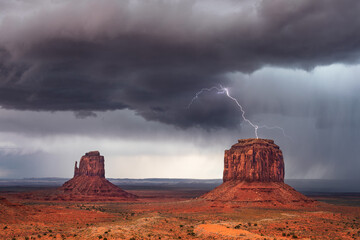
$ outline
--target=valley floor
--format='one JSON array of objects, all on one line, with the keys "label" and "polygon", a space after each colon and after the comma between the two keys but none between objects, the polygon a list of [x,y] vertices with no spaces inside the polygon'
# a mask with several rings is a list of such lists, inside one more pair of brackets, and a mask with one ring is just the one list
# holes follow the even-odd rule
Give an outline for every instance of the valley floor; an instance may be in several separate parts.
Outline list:
[{"label": "valley floor", "polygon": [[[64,202],[34,201],[30,199],[20,199],[12,193],[1,194],[11,202],[3,200],[0,210],[0,239],[134,239],[275,239],[360,239],[360,206],[345,206],[341,196],[316,197],[322,201],[333,201],[337,199],[340,206],[321,202],[314,207],[291,209],[256,207],[238,207],[233,204],[207,201],[196,197],[200,196],[204,192],[185,189],[159,190],[141,189],[129,191],[142,197],[134,202]],[[352,202],[360,199],[354,195]]]}]

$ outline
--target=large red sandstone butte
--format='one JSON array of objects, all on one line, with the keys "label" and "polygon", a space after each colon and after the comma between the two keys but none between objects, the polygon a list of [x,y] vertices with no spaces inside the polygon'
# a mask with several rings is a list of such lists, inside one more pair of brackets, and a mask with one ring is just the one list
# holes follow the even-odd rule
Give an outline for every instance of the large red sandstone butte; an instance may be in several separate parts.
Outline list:
[{"label": "large red sandstone butte", "polygon": [[208,200],[229,201],[241,203],[248,205],[283,205],[304,205],[314,202],[295,190],[288,185],[284,183],[284,162],[282,152],[279,147],[275,144],[273,140],[265,139],[240,139],[237,144],[234,144],[229,150],[225,150],[223,180],[223,184],[219,186],[210,192],[201,197]]},{"label": "large red sandstone butte", "polygon": [[284,164],[282,152],[273,140],[263,139],[245,139],[247,140],[240,139],[238,143],[232,146],[229,150],[225,150],[224,165],[223,182],[237,180],[251,182],[284,182]]},{"label": "large red sandstone butte", "polygon": [[77,167],[77,162],[75,162],[74,177],[68,181],[64,183],[60,190],[66,195],[70,196],[69,200],[83,198],[88,199],[89,197],[95,200],[106,200],[107,198],[126,199],[133,199],[138,197],[127,192],[116,186],[110,182],[105,178],[104,161],[104,157],[100,155],[99,151],[93,151],[87,153],[81,157],[79,167]]}]

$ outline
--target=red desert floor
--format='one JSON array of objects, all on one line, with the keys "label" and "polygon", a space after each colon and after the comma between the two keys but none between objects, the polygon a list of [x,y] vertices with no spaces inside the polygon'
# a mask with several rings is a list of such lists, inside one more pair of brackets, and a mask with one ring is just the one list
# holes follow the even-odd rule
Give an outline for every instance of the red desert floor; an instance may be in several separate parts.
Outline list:
[{"label": "red desert floor", "polygon": [[[332,201],[337,200],[337,205],[320,202],[312,206],[291,208],[259,206],[248,206],[232,202],[210,201],[198,198],[203,192],[183,189],[161,190],[140,189],[128,191],[141,197],[135,201],[130,202],[120,201],[97,202],[75,201],[43,201],[21,198],[22,194],[7,193],[1,195],[7,198],[0,201],[0,239],[122,239],[268,239],[360,239],[360,206],[346,206],[346,200],[339,197],[328,197]],[[328,200],[323,197],[319,200]],[[41,193],[36,191],[35,195]]]}]

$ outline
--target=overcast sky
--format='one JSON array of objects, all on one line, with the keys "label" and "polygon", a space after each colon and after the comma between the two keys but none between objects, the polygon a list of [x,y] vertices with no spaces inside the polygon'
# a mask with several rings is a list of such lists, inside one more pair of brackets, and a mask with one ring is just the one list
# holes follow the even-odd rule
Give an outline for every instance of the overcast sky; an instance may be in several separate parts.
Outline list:
[{"label": "overcast sky", "polygon": [[45,177],[72,177],[75,162],[87,151],[98,150],[105,156],[106,176],[121,178],[175,177],[180,178],[222,178],[224,151],[241,138],[255,137],[254,128],[242,119],[240,110],[234,101],[214,90],[199,95],[188,109],[189,104],[200,89],[223,85],[243,107],[246,118],[256,125],[278,126],[284,129],[285,135],[279,128],[258,130],[259,137],[274,139],[283,151],[287,178],[359,178],[360,157],[360,61],[360,2],[356,0],[274,0],[270,1],[252,0],[129,0],[125,1],[57,0],[0,0],[0,178]]}]

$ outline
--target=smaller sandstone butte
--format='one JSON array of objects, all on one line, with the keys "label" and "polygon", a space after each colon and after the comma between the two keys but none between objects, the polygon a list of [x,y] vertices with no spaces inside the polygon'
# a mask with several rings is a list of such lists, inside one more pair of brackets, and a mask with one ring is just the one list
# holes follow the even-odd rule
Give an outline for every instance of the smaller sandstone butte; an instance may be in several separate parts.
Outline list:
[{"label": "smaller sandstone butte", "polygon": [[87,152],[84,156],[81,157],[79,169],[77,166],[77,161],[75,162],[74,177],[81,176],[98,176],[102,178],[105,178],[104,162],[104,157],[100,155],[101,154],[97,151]]},{"label": "smaller sandstone butte", "polygon": [[134,199],[138,196],[129,193],[116,186],[110,182],[105,178],[104,161],[104,157],[100,155],[99,151],[93,151],[87,153],[81,157],[79,167],[77,167],[77,162],[75,162],[74,177],[68,181],[64,183],[60,190],[65,194],[58,198],[64,199],[64,195],[67,195],[69,200],[75,199],[91,199],[95,200],[120,199]]},{"label": "smaller sandstone butte", "polygon": [[223,184],[201,197],[210,201],[230,202],[235,202],[238,204],[251,206],[255,205],[260,206],[285,206],[289,207],[298,206],[304,206],[314,202],[288,185],[284,183],[284,162],[282,152],[279,147],[275,144],[273,140],[265,139],[240,139],[237,144],[234,144],[229,150],[225,150],[223,180]]}]

